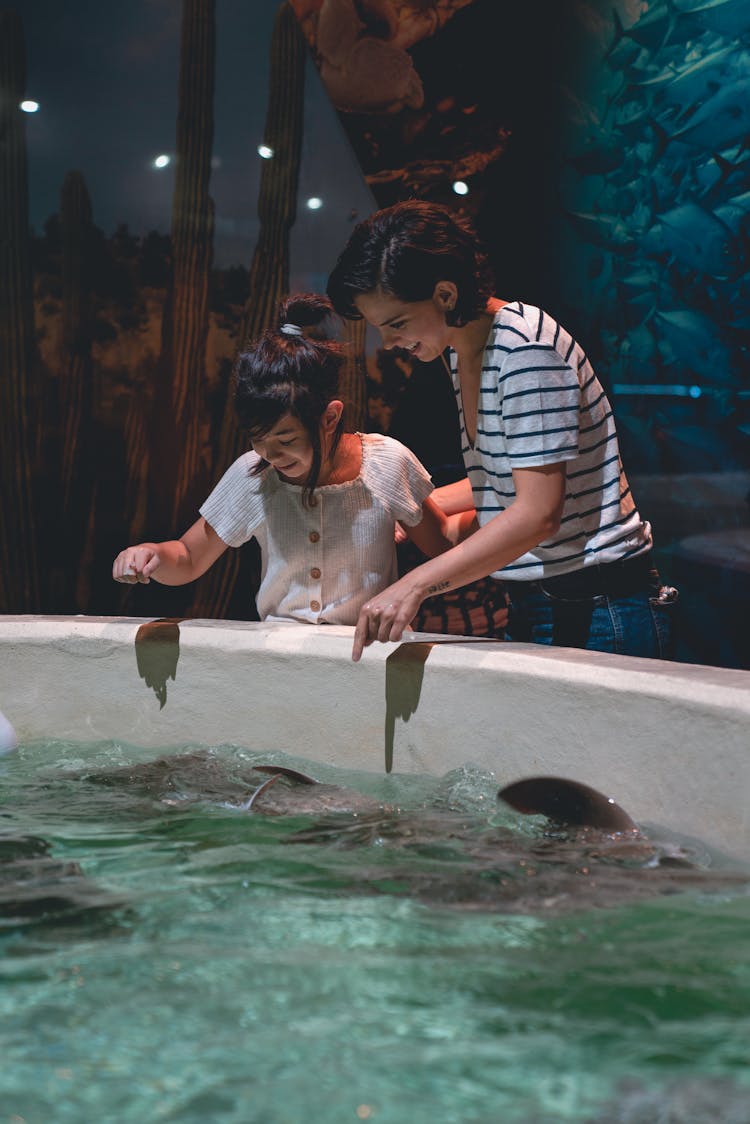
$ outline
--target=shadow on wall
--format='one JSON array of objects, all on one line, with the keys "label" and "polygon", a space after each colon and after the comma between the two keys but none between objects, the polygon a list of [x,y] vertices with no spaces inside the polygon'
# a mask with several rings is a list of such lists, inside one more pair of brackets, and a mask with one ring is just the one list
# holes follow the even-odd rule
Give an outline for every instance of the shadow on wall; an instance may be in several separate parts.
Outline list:
[{"label": "shadow on wall", "polygon": [[385,750],[385,772],[391,773],[393,766],[396,720],[407,723],[418,709],[424,676],[424,668],[431,651],[436,645],[448,643],[487,643],[487,637],[475,637],[456,636],[427,642],[417,641],[408,641],[400,645],[386,659],[385,693],[386,709],[384,746]]},{"label": "shadow on wall", "polygon": [[183,618],[148,621],[139,627],[135,639],[135,650],[138,673],[148,687],[152,689],[162,710],[167,703],[167,680],[176,680],[176,671],[179,658],[179,623]]}]

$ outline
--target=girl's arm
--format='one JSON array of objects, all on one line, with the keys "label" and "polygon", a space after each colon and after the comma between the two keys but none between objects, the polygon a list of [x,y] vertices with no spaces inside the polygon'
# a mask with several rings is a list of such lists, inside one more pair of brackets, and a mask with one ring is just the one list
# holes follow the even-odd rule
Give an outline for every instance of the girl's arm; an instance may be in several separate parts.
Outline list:
[{"label": "girl's arm", "polygon": [[450,484],[436,488],[431,495],[432,499],[443,512],[447,515],[457,514],[474,509],[474,501],[470,482],[467,477]]},{"label": "girl's arm", "polygon": [[117,581],[132,584],[137,582],[147,584],[152,577],[163,585],[182,585],[199,578],[223,553],[228,547],[202,516],[191,527],[179,540],[171,540],[159,543],[144,543],[128,547],[119,554],[113,563],[113,578]]},{"label": "girl's arm", "polygon": [[453,548],[415,568],[363,606],[356,626],[352,656],[355,661],[359,659],[364,648],[374,641],[398,641],[425,597],[460,587],[502,568],[534,547],[557,533],[564,503],[566,484],[565,463],[556,464],[512,471],[516,497],[510,506]]},{"label": "girl's arm", "polygon": [[422,507],[423,517],[419,524],[412,526],[398,524],[409,539],[428,557],[434,557],[450,549],[476,530],[478,525],[474,508],[449,515],[435,502],[434,491],[424,502]]}]

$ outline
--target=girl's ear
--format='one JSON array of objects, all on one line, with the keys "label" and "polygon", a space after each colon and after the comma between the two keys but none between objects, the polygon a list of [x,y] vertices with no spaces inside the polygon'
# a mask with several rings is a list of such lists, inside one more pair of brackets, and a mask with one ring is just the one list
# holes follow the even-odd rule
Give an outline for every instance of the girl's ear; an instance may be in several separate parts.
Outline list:
[{"label": "girl's ear", "polygon": [[333,433],[338,425],[344,410],[344,405],[342,401],[338,400],[332,400],[327,406],[324,412],[321,423],[323,430],[328,434]]},{"label": "girl's ear", "polygon": [[445,280],[436,283],[433,293],[433,300],[442,311],[446,312],[450,312],[454,310],[456,306],[458,298],[458,290],[456,284],[452,281]]}]

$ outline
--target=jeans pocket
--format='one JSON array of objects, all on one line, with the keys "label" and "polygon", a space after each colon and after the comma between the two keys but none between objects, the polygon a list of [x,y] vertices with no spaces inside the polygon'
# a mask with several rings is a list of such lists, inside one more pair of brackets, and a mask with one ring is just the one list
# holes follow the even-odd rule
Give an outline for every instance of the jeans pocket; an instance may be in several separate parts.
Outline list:
[{"label": "jeans pocket", "polygon": [[673,617],[676,605],[679,599],[679,592],[672,586],[662,586],[659,590],[658,595],[650,598],[649,605],[655,636],[658,648],[658,658],[665,659],[673,659],[675,652],[675,638],[673,622]]}]

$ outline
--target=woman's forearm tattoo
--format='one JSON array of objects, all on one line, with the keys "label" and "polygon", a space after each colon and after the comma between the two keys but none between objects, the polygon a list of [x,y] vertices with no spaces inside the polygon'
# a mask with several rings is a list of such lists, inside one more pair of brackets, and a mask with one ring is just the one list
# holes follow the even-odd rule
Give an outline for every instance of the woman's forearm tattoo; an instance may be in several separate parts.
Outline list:
[{"label": "woman's forearm tattoo", "polygon": [[445,581],[438,582],[428,587],[426,591],[428,595],[432,595],[447,589],[451,584],[449,580],[443,580]]}]

